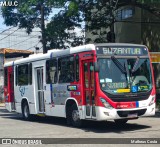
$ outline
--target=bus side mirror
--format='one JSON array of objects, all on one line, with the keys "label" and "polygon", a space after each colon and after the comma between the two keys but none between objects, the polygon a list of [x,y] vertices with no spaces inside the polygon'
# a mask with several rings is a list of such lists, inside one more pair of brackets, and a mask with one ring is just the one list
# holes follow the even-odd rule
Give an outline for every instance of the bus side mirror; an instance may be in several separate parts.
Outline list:
[{"label": "bus side mirror", "polygon": [[95,72],[99,72],[99,66],[97,62],[95,62],[94,65],[94,70]]}]

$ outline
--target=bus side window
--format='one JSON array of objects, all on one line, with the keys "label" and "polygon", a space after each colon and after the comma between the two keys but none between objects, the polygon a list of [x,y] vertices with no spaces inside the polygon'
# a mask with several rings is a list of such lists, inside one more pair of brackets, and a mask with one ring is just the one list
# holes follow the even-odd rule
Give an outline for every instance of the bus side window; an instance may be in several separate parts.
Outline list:
[{"label": "bus side window", "polygon": [[18,68],[18,85],[28,85],[29,80],[28,76],[29,78],[28,73],[28,64],[23,64],[25,65],[19,65]]},{"label": "bus side window", "polygon": [[32,63],[30,63],[28,67],[29,75],[28,73],[29,78],[28,76],[29,80],[29,84],[32,85]]},{"label": "bus side window", "polygon": [[59,59],[58,63],[58,67],[59,75],[58,73],[59,79],[59,83],[69,83],[74,81],[74,57],[72,56],[68,56],[70,57],[67,57]]},{"label": "bus side window", "polygon": [[75,60],[75,77],[76,81],[79,81],[79,57],[80,56],[76,55]]},{"label": "bus side window", "polygon": [[49,84],[50,83],[50,79],[49,68],[49,60],[47,60],[46,63],[46,83]]},{"label": "bus side window", "polygon": [[46,63],[46,77],[47,75],[46,79],[46,83],[50,84],[51,83],[56,83],[57,81],[57,60],[55,59],[51,60],[47,60]]},{"label": "bus side window", "polygon": [[16,78],[15,76],[16,84],[17,86],[18,82],[18,66],[15,67],[16,73]]}]

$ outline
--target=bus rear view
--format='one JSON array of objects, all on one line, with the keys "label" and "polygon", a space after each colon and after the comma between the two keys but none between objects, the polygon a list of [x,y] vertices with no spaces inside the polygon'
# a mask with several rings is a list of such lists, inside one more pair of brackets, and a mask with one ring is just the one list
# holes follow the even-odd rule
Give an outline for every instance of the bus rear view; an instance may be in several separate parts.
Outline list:
[{"label": "bus rear view", "polygon": [[141,116],[151,116],[155,114],[155,89],[153,76],[152,67],[149,56],[148,49],[144,46],[138,45],[116,44],[111,44],[106,46],[102,44],[96,46],[97,60],[98,65],[96,71],[97,69],[97,77],[99,82],[97,87],[99,104],[100,107],[96,110],[100,113],[98,120],[103,120],[114,119],[116,123],[120,124],[124,124],[130,119],[135,119]]}]

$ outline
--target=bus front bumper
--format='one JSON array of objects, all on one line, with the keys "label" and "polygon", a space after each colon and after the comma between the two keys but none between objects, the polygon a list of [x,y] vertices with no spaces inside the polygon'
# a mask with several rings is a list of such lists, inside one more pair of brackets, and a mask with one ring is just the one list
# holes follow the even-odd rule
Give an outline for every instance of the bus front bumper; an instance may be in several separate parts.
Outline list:
[{"label": "bus front bumper", "polygon": [[97,120],[100,121],[107,120],[122,119],[135,119],[139,117],[146,116],[151,116],[155,115],[155,103],[150,106],[138,108],[126,109],[117,109],[111,108],[113,109],[108,109],[104,107],[96,107],[97,116]]}]

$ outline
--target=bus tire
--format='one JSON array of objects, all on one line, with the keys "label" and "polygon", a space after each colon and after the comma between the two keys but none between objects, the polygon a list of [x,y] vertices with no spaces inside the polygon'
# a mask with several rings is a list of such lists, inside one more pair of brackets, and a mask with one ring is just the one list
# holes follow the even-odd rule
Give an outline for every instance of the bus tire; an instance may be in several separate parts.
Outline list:
[{"label": "bus tire", "polygon": [[73,104],[71,107],[71,114],[70,112],[71,116],[71,123],[74,127],[78,127],[78,128],[82,127],[82,120],[80,118],[79,112],[76,104]]},{"label": "bus tire", "polygon": [[28,121],[29,120],[31,119],[31,115],[29,109],[28,103],[26,102],[24,102],[22,106],[22,115],[23,119]]},{"label": "bus tire", "polygon": [[70,126],[71,124],[71,112],[72,114],[71,110],[72,111],[70,106],[68,106],[66,110],[66,117],[67,125]]},{"label": "bus tire", "polygon": [[116,119],[118,120],[114,120],[116,125],[119,126],[123,126],[127,123],[128,119]]}]

